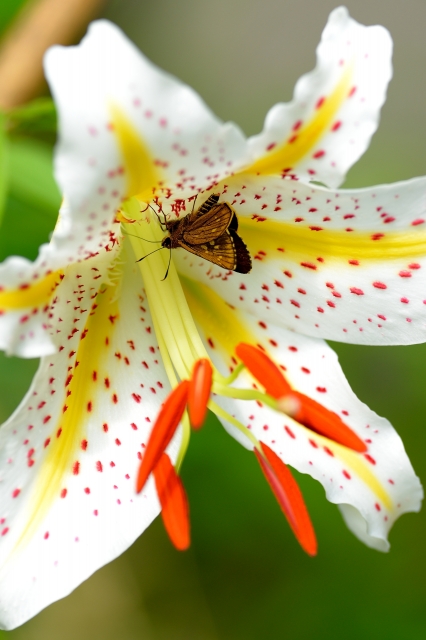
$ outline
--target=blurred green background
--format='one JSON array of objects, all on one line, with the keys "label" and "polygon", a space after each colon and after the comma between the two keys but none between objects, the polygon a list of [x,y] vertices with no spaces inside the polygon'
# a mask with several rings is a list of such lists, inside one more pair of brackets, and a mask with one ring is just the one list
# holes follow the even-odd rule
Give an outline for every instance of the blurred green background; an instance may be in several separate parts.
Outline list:
[{"label": "blurred green background", "polygon": [[[180,555],[169,544],[160,521],[156,521],[125,555],[101,570],[66,599],[52,605],[33,620],[4,636],[14,640],[117,640],[271,640],[276,639],[313,640],[374,638],[378,640],[423,640],[426,636],[426,513],[404,515],[391,534],[392,553],[384,555],[364,547],[346,529],[336,507],[326,502],[322,488],[309,478],[299,476],[319,538],[319,556],[308,559],[298,547],[252,457],[211,421],[203,431],[193,436],[182,474],[190,499],[193,543],[190,551]],[[110,0],[103,13],[120,26],[154,62],[192,85],[223,120],[235,120],[248,135],[259,131],[268,108],[278,101],[290,99],[296,79],[314,66],[314,52],[329,13],[337,5],[329,0]],[[346,3],[355,19],[366,24],[384,24],[395,40],[394,73],[379,130],[366,154],[350,174],[346,186],[359,187],[426,174],[426,47],[424,37],[426,6],[425,0],[350,0]],[[364,402],[391,421],[401,435],[417,472],[426,484],[426,346],[375,348],[333,344],[352,387]],[[53,227],[60,196],[51,177],[51,143],[43,131],[35,140],[16,135],[7,147],[10,180],[0,235],[0,259],[14,252],[32,258]],[[0,419],[6,419],[25,392],[38,363],[0,356]],[[0,34],[23,1],[3,0],[0,5]]]}]

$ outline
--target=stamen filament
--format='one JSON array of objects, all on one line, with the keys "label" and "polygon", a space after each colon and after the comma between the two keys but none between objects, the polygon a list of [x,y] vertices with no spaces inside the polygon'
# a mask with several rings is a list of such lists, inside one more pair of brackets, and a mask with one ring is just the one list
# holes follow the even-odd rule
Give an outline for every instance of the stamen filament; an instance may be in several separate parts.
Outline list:
[{"label": "stamen filament", "polygon": [[212,400],[210,400],[209,405],[209,409],[215,413],[219,417],[225,420],[237,428],[244,436],[248,438],[255,448],[259,448],[259,442],[255,436],[251,432],[248,428],[247,428],[235,418],[223,409]]},{"label": "stamen filament", "polygon": [[176,469],[179,471],[181,467],[182,463],[187,451],[189,444],[191,432],[191,428],[188,413],[185,411],[181,420],[182,430],[182,436],[179,450],[176,462]]},{"label": "stamen filament", "polygon": [[280,411],[279,404],[276,399],[258,390],[252,389],[245,389],[225,386],[215,383],[213,386],[213,392],[219,395],[230,397],[235,399],[259,401],[277,411]]}]

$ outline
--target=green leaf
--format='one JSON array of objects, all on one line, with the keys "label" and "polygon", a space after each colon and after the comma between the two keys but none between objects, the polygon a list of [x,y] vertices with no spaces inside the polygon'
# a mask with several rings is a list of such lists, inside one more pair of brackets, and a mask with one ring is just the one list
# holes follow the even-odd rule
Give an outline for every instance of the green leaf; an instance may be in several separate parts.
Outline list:
[{"label": "green leaf", "polygon": [[30,206],[42,210],[45,215],[52,219],[56,219],[61,200],[61,196],[53,176],[52,150],[50,146],[42,142],[30,139],[11,139],[9,146],[9,190],[11,195]]},{"label": "green leaf", "polygon": [[0,224],[3,216],[8,186],[9,171],[8,152],[8,139],[5,130],[5,119],[2,113],[0,113]]},{"label": "green leaf", "polygon": [[57,123],[57,117],[55,105],[51,98],[43,97],[35,100],[21,107],[16,108],[7,112],[8,124],[8,130],[11,135],[26,135],[37,136],[50,134],[51,138],[56,133]]}]

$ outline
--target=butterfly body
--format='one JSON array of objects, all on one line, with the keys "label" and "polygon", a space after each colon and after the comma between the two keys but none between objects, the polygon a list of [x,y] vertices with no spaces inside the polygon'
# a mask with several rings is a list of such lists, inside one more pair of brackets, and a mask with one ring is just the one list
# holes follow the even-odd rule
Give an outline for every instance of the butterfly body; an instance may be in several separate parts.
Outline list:
[{"label": "butterfly body", "polygon": [[219,194],[212,194],[199,209],[179,220],[168,221],[164,223],[169,235],[162,242],[162,247],[170,249],[182,248],[223,268],[245,274],[251,271],[252,266],[250,254],[245,244],[238,234],[238,220],[235,213],[228,203],[218,202]]}]

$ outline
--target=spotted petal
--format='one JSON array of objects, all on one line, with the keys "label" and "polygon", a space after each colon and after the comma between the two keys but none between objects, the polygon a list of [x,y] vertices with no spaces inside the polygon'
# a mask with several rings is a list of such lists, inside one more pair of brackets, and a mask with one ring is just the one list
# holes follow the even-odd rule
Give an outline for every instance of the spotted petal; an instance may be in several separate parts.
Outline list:
[{"label": "spotted petal", "polygon": [[221,123],[190,88],[157,68],[142,55],[117,27],[106,21],[92,23],[87,34],[79,46],[69,48],[55,47],[47,53],[45,64],[46,74],[59,111],[60,138],[57,151],[56,175],[61,188],[75,211],[86,210],[101,215],[104,208],[110,212],[116,209],[123,197],[139,194],[141,199],[149,201],[155,193],[180,201],[231,173],[246,151],[246,142],[240,130],[234,125]]},{"label": "spotted petal", "polygon": [[[386,537],[392,524],[402,513],[419,510],[422,496],[422,489],[404,450],[401,440],[387,420],[379,417],[355,397],[343,375],[334,352],[322,341],[302,336],[269,323],[266,333],[259,328],[253,316],[236,311],[220,299],[213,290],[189,280],[184,280],[188,301],[204,337],[206,346],[218,366],[233,366],[236,361],[232,359],[237,343],[244,342],[262,345],[281,368],[292,388],[310,397],[338,415],[369,447],[365,454],[357,453],[301,425],[291,418],[254,401],[238,400],[216,396],[213,400],[229,414],[220,416],[227,430],[250,450],[254,446],[248,437],[242,437],[235,424],[236,419],[248,429],[250,433],[273,449],[284,461],[303,473],[307,473],[322,483],[331,502],[342,505],[346,521],[353,532],[369,546],[384,551],[390,547]],[[243,387],[251,386],[256,381],[247,379]]]},{"label": "spotted petal", "polygon": [[252,178],[243,182],[236,177],[228,181],[222,199],[232,204],[239,217],[239,233],[249,248],[253,261],[253,270],[248,276],[224,271],[205,261],[195,259],[184,251],[176,251],[180,271],[190,277],[207,283],[229,303],[254,315],[261,327],[273,322],[304,334],[352,343],[375,344],[410,344],[424,341],[426,333],[425,279],[426,234],[426,179],[422,178],[367,189],[334,191],[285,179],[263,177],[262,182]]},{"label": "spotted petal", "polygon": [[[0,349],[25,357],[37,357],[54,353],[56,348],[53,336],[57,330],[56,301],[57,286],[66,278],[68,266],[91,259],[90,269],[94,279],[104,278],[111,263],[116,256],[117,250],[115,232],[118,225],[113,223],[113,218],[99,220],[96,215],[86,217],[82,215],[73,216],[68,206],[64,204],[61,209],[60,215],[50,243],[41,246],[37,259],[33,262],[17,256],[10,257],[0,265]],[[77,299],[77,291],[72,296]]]},{"label": "spotted petal", "polygon": [[301,78],[296,86],[293,101],[287,104],[278,104],[271,109],[266,118],[263,132],[249,141],[250,147],[255,160],[248,170],[255,174],[292,174],[305,181],[314,180],[323,182],[331,187],[337,187],[343,180],[347,171],[366,149],[378,123],[380,109],[385,99],[386,89],[392,73],[391,62],[392,43],[389,33],[381,26],[364,27],[350,17],[346,8],[340,6],[331,13],[317,51],[317,65],[315,69]]},{"label": "spotted petal", "polygon": [[[0,430],[0,479],[2,487],[0,509],[0,618],[2,627],[11,628],[21,624],[51,602],[66,595],[98,568],[118,555],[132,543],[158,513],[159,507],[152,479],[140,495],[135,492],[136,476],[142,450],[159,407],[170,390],[161,362],[140,279],[128,267],[118,297],[119,285],[103,286],[79,330],[68,338],[63,336],[65,348],[56,355],[44,358],[28,394],[19,408]],[[175,460],[176,438],[167,450]]]}]

